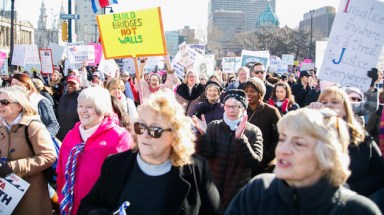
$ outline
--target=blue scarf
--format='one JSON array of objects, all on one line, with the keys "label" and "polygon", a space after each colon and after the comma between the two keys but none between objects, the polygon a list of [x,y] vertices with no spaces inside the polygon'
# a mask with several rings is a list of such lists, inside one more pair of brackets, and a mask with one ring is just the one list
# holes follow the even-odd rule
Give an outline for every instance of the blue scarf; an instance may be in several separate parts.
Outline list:
[{"label": "blue scarf", "polygon": [[242,115],[239,119],[235,120],[232,120],[228,119],[225,112],[224,112],[223,116],[223,120],[229,127],[231,131],[235,131],[237,129],[238,125],[241,121],[243,118],[243,117]]}]

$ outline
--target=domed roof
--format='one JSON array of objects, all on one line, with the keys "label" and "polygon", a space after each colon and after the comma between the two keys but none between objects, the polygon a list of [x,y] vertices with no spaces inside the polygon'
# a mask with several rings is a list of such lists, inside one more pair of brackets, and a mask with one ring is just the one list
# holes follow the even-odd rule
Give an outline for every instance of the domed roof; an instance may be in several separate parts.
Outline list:
[{"label": "domed roof", "polygon": [[257,27],[264,26],[269,25],[267,26],[274,25],[272,26],[277,26],[279,25],[279,21],[276,15],[272,10],[270,4],[271,3],[268,3],[266,8],[264,12],[260,15],[259,19],[256,24]]}]

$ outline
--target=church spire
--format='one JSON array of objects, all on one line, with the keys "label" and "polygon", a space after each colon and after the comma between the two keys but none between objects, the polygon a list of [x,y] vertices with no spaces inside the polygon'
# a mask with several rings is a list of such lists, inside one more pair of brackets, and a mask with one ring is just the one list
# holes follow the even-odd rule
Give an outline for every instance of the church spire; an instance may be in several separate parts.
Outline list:
[{"label": "church spire", "polygon": [[42,2],[40,10],[40,14],[38,24],[38,29],[43,30],[41,29],[46,29],[46,24],[47,18],[45,5],[44,0],[42,0]]}]

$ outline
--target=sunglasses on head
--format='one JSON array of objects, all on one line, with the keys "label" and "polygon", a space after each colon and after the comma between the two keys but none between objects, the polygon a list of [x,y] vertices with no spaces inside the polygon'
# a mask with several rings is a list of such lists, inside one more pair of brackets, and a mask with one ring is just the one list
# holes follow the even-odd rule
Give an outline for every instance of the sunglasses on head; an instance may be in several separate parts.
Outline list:
[{"label": "sunglasses on head", "polygon": [[6,106],[12,103],[13,103],[15,102],[11,102],[5,99],[1,99],[3,100],[0,100],[0,104],[3,106]]},{"label": "sunglasses on head", "polygon": [[153,126],[149,126],[149,128],[146,124],[138,122],[135,122],[134,125],[134,130],[136,134],[140,135],[144,134],[145,129],[146,130],[148,131],[148,135],[153,138],[160,138],[163,132],[166,131],[172,131],[172,129],[170,128],[164,129],[159,127]]},{"label": "sunglasses on head", "polygon": [[264,71],[262,70],[253,71],[256,73],[254,74],[260,74],[258,73],[264,74]]},{"label": "sunglasses on head", "polygon": [[357,97],[349,97],[351,101],[357,102],[361,102],[363,100],[361,98]]}]

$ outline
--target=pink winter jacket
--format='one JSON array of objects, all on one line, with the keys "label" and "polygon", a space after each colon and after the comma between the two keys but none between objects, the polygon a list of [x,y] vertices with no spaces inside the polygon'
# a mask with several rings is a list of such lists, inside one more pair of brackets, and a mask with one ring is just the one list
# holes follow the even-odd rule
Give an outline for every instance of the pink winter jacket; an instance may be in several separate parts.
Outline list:
[{"label": "pink winter jacket", "polygon": [[[116,118],[107,116],[102,122],[95,132],[88,139],[85,144],[86,144],[84,150],[78,155],[75,180],[74,193],[73,208],[71,214],[76,214],[81,201],[92,188],[99,176],[103,162],[108,155],[114,154],[128,150],[133,146],[132,140],[128,131],[116,125]],[[71,149],[76,145],[83,142],[81,138],[79,128],[81,123],[79,122],[75,124],[73,129],[68,132],[63,141],[60,150],[56,173],[57,171],[57,190],[59,198],[59,202],[63,200],[62,189],[65,183],[65,173],[66,165]]]}]

